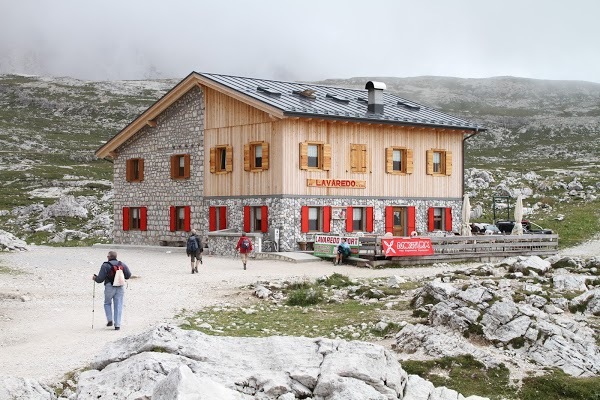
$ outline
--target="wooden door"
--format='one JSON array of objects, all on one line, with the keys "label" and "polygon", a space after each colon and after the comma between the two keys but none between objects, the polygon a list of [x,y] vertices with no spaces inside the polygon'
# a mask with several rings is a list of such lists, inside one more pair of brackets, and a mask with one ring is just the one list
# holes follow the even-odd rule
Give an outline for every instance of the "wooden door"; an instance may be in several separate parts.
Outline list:
[{"label": "wooden door", "polygon": [[404,207],[393,207],[393,230],[392,232],[394,236],[406,236],[406,211]]}]

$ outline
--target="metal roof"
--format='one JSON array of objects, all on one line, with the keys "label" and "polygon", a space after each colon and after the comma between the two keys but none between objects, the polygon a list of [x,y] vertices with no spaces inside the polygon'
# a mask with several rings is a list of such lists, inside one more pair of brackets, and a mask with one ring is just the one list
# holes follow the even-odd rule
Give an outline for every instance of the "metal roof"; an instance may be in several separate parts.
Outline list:
[{"label": "metal roof", "polygon": [[[361,121],[371,121],[403,125],[420,125],[484,131],[485,128],[467,120],[453,116],[430,107],[403,98],[390,92],[383,91],[384,112],[380,114],[367,111],[368,100],[368,91],[364,89],[356,89],[342,88],[306,83],[290,82],[232,76],[206,73],[198,73],[198,75],[283,111],[285,116],[294,116],[315,117]],[[310,92],[310,96],[301,94]]]}]

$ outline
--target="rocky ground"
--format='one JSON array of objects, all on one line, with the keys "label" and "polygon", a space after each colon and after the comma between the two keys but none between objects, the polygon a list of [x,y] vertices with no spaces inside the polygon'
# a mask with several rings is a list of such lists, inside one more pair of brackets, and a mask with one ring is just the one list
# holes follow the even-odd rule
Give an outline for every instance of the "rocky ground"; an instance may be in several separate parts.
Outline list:
[{"label": "rocky ground", "polygon": [[[268,289],[264,283],[303,279],[314,279],[338,272],[358,281],[371,280],[375,292],[378,285],[392,286],[403,280],[426,281],[424,287],[406,293],[421,317],[420,323],[408,318],[382,317],[381,324],[397,323],[403,329],[380,342],[399,359],[438,357],[465,352],[470,353],[487,365],[504,363],[516,372],[545,366],[558,367],[575,376],[597,376],[600,357],[597,345],[600,296],[598,269],[600,262],[600,241],[596,240],[564,252],[569,254],[542,260],[535,257],[506,260],[499,264],[439,265],[434,267],[370,270],[319,262],[296,264],[268,260],[252,261],[244,272],[238,259],[206,257],[200,274],[189,275],[187,261],[181,249],[162,250],[130,249],[119,251],[119,258],[129,264],[134,275],[126,291],[123,327],[119,332],[106,327],[102,307],[102,288],[90,281],[109,249],[101,247],[81,248],[58,248],[30,246],[28,251],[0,252],[0,345],[3,361],[0,365],[0,374],[35,379],[47,385],[57,383],[67,372],[90,365],[109,342],[145,332],[161,323],[181,323],[177,316],[183,309],[192,310],[210,306],[241,307],[256,302],[260,285],[271,293],[261,293],[264,302],[278,301],[277,290]],[[366,295],[365,300],[381,302],[382,307],[399,299]],[[337,298],[353,297],[352,288],[336,291]]]}]

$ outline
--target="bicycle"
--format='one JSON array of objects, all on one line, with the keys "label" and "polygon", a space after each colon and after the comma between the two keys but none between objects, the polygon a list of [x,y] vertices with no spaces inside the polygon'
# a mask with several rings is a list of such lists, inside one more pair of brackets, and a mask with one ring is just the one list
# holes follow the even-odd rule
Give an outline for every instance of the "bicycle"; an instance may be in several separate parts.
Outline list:
[{"label": "bicycle", "polygon": [[262,244],[262,251],[265,252],[278,252],[278,245],[275,241],[271,240],[264,240]]}]

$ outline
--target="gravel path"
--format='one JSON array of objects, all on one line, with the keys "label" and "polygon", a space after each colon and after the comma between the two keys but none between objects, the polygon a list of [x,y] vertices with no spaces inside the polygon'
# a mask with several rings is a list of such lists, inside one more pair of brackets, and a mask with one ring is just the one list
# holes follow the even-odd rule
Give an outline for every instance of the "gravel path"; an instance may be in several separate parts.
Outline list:
[{"label": "gravel path", "polygon": [[[428,267],[372,270],[346,266],[335,266],[329,262],[294,263],[266,260],[250,260],[245,272],[239,259],[205,256],[199,274],[191,275],[184,249],[158,250],[134,249],[118,250],[119,258],[129,265],[133,275],[126,290],[121,331],[107,328],[103,310],[103,284],[94,285],[91,278],[106,258],[108,250],[100,247],[82,248],[60,248],[32,246],[29,252],[0,253],[0,265],[23,273],[0,274],[0,374],[34,378],[46,383],[56,382],[66,373],[89,363],[105,344],[118,338],[142,332],[160,322],[175,322],[175,315],[183,309],[196,309],[212,305],[245,301],[248,294],[240,294],[240,287],[261,280],[298,277],[315,278],[336,272],[353,277],[377,277],[394,275],[417,277],[432,276],[443,271],[440,267]],[[594,240],[562,253],[587,257],[600,255],[600,240]],[[452,269],[463,267],[455,264]]]},{"label": "gravel path", "polygon": [[29,252],[0,253],[0,265],[24,272],[19,274],[0,274],[0,374],[34,378],[46,383],[55,382],[66,373],[89,363],[105,344],[118,338],[142,332],[159,322],[174,322],[175,315],[183,309],[198,309],[205,306],[243,301],[246,297],[237,295],[241,286],[275,278],[307,277],[314,278],[336,272],[352,277],[409,276],[429,276],[442,272],[442,268],[430,267],[374,270],[345,266],[334,266],[331,262],[320,261],[305,263],[294,263],[266,260],[248,260],[248,270],[244,271],[240,259],[206,256],[198,274],[192,275],[183,248],[169,251],[130,249],[118,251],[118,258],[128,264],[133,274],[125,293],[122,327],[119,332],[107,327],[103,309],[103,285],[96,284],[94,301],[94,284],[90,277],[98,271],[108,252],[107,248],[60,248],[32,246]]}]

